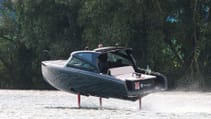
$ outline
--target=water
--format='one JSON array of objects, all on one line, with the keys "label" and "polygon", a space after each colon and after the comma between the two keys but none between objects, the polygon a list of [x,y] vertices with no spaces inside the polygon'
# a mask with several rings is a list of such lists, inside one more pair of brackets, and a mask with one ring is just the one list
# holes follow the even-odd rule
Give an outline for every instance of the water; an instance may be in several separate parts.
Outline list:
[{"label": "water", "polygon": [[73,94],[68,93],[59,91],[34,91],[6,90],[0,90],[0,119],[126,119],[130,118],[135,119],[195,119],[211,119],[211,93],[193,92],[175,92],[177,91],[170,92],[154,93],[147,96],[143,98],[142,103],[142,109],[140,112],[138,109],[138,101],[134,102],[126,101],[115,99],[103,99],[103,110],[99,110],[98,107],[99,100],[95,97],[86,97],[82,96],[81,100],[81,104],[82,108],[80,109],[77,108],[77,96]]}]

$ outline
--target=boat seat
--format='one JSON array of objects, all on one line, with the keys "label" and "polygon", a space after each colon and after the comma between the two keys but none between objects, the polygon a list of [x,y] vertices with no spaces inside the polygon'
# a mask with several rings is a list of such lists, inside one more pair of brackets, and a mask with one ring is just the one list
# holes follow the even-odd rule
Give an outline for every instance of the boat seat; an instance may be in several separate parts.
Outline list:
[{"label": "boat seat", "polygon": [[132,81],[139,80],[143,80],[147,79],[156,78],[156,76],[144,74],[139,73],[135,72],[134,68],[131,66],[123,66],[125,67],[111,68],[109,70],[110,75],[111,75],[119,79],[124,80],[134,80]]},{"label": "boat seat", "polygon": [[125,74],[130,74],[135,72],[134,68],[131,66],[122,66],[124,67],[110,68],[109,71],[110,75],[115,76],[117,76]]}]

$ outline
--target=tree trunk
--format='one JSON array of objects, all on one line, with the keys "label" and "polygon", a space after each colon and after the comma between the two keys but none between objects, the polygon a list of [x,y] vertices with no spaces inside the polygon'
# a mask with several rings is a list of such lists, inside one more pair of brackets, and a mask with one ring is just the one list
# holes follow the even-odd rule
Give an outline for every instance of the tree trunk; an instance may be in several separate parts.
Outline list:
[{"label": "tree trunk", "polygon": [[192,10],[192,16],[193,14],[192,21],[193,25],[192,36],[190,38],[192,45],[192,51],[190,51],[190,60],[187,60],[185,63],[187,67],[184,76],[182,78],[187,84],[188,85],[192,85],[188,87],[192,90],[199,89],[203,88],[204,84],[204,79],[201,73],[198,60],[200,54],[201,46],[202,45],[200,45],[202,41],[200,39],[200,33],[199,31],[200,27],[198,23],[199,21],[197,8],[198,6],[198,0],[194,0],[194,3],[193,1],[189,1],[191,2]]},{"label": "tree trunk", "polygon": [[29,89],[33,88],[32,75],[32,51],[31,49],[27,49],[25,45],[20,43],[19,42],[18,51],[17,60],[18,64],[17,65],[18,69],[17,74],[18,74],[18,78],[16,84],[17,82],[17,88],[25,89]]}]

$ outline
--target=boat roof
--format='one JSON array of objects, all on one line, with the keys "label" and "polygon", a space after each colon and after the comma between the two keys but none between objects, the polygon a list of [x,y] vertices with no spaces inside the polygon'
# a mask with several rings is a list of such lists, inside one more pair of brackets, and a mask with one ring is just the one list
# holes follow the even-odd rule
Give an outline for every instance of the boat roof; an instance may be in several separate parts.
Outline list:
[{"label": "boat roof", "polygon": [[93,51],[101,53],[111,52],[119,50],[123,50],[121,49],[126,50],[132,50],[132,48],[118,47],[110,46],[112,47],[107,47],[97,48],[93,50]]},{"label": "boat roof", "polygon": [[75,51],[70,54],[75,55],[79,53],[90,53],[98,55],[101,54],[110,52],[114,52],[120,50],[130,50],[131,52],[132,48],[119,47],[109,46],[111,47],[107,47],[97,48],[93,50],[83,50]]}]

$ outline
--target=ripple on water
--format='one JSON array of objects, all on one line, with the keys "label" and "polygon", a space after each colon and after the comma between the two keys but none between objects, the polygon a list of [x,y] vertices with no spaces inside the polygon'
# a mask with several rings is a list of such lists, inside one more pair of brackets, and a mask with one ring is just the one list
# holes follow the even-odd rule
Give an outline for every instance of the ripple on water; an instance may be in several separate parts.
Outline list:
[{"label": "ripple on water", "polygon": [[75,95],[59,91],[37,91],[29,90],[31,91],[7,90],[0,90],[0,119],[49,119],[47,118],[56,119],[94,119],[126,119],[130,118],[137,119],[179,119],[211,119],[211,93],[187,92],[169,92],[157,93],[151,94],[143,98],[142,103],[142,109],[140,112],[138,109],[138,101],[134,102],[126,101],[115,99],[103,99],[103,110],[99,110],[98,103],[98,98],[94,97],[86,97],[82,96],[82,108],[78,109],[76,104],[77,100]]}]

